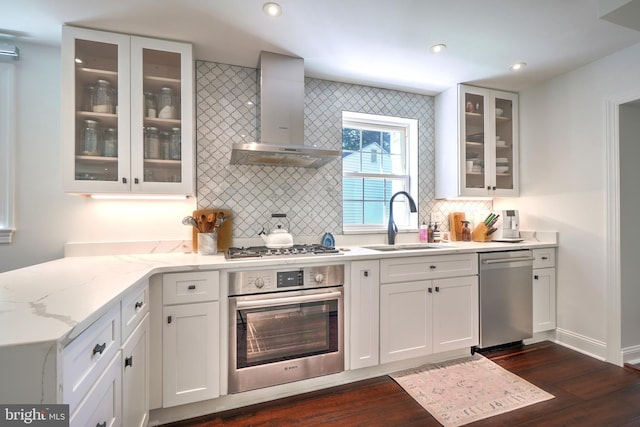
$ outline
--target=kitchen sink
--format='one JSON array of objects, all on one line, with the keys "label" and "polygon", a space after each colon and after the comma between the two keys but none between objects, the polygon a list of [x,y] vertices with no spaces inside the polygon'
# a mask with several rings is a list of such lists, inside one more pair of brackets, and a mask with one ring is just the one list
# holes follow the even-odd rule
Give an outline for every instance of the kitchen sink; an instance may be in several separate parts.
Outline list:
[{"label": "kitchen sink", "polygon": [[430,243],[418,243],[414,244],[410,244],[384,245],[386,244],[377,245],[363,246],[363,248],[368,249],[385,252],[395,251],[416,250],[439,249],[448,247],[447,245],[443,245]]}]

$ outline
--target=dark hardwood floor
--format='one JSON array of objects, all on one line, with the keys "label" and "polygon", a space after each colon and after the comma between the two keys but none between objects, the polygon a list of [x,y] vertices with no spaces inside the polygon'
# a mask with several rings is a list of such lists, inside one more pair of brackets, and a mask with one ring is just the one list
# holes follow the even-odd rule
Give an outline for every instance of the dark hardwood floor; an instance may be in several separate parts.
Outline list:
[{"label": "dark hardwood floor", "polygon": [[[640,426],[640,371],[629,367],[621,368],[598,360],[550,342],[544,342],[525,346],[519,345],[504,349],[481,352],[485,356],[512,372],[554,395],[554,399],[470,424],[476,426],[618,426],[623,427]],[[171,427],[236,426],[398,426],[439,426],[441,425],[388,376],[384,376],[350,384],[232,410],[171,424]]]}]

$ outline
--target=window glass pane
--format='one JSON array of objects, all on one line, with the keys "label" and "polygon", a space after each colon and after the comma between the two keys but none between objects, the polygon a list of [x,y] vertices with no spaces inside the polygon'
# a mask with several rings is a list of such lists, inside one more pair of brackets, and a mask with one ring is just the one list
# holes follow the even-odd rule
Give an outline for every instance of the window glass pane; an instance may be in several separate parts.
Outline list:
[{"label": "window glass pane", "polygon": [[363,202],[343,201],[343,223],[346,225],[359,225],[363,224]]},{"label": "window glass pane", "polygon": [[344,150],[355,151],[359,151],[361,146],[361,132],[359,129],[351,128],[343,128],[343,135],[342,142],[343,140],[342,149]]},{"label": "window glass pane", "polygon": [[361,152],[347,152],[343,151],[342,155],[343,161],[343,172],[361,172]]},{"label": "window glass pane", "polygon": [[363,178],[344,178],[343,181],[343,200],[363,200]]},{"label": "window glass pane", "polygon": [[365,201],[363,205],[364,205],[364,224],[377,225],[382,225],[387,223],[388,219],[386,209],[386,204],[382,202]]},{"label": "window glass pane", "polygon": [[364,179],[364,201],[379,201],[383,202],[385,199],[385,184],[384,180],[378,179]]}]

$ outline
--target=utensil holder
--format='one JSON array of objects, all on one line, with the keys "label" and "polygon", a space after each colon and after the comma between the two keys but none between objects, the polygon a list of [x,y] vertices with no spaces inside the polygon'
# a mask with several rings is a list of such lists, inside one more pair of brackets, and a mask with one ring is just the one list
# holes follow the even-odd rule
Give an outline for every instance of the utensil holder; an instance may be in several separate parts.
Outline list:
[{"label": "utensil holder", "polygon": [[476,242],[487,242],[491,241],[492,237],[491,235],[487,235],[488,231],[489,233],[489,228],[483,223],[481,223],[473,230],[472,235],[472,240]]},{"label": "utensil holder", "polygon": [[198,233],[197,239],[198,241],[198,254],[203,255],[216,255],[218,251],[217,244],[217,231],[212,233]]}]

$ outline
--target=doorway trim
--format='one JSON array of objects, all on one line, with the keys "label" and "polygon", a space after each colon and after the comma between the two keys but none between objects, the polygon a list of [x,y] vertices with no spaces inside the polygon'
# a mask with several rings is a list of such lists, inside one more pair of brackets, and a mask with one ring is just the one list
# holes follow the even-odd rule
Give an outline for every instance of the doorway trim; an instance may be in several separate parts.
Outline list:
[{"label": "doorway trim", "polygon": [[620,168],[619,155],[620,151],[619,130],[619,106],[640,99],[640,90],[634,91],[628,91],[623,94],[609,98],[606,103],[606,121],[605,125],[606,139],[606,171],[607,235],[606,243],[607,263],[606,275],[607,281],[607,353],[606,357],[608,362],[623,366],[623,352],[621,340],[622,328],[621,293],[622,288],[621,277],[620,216]]}]

